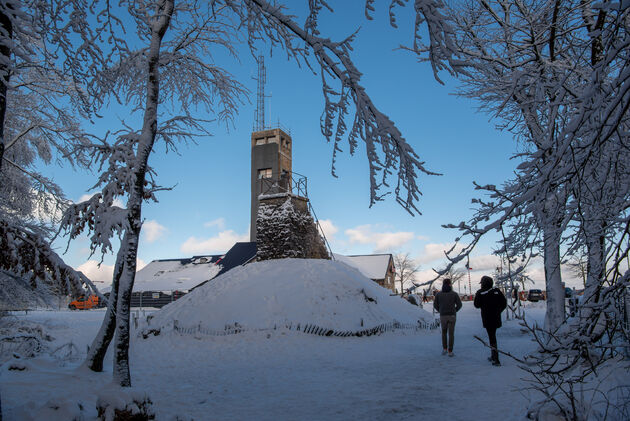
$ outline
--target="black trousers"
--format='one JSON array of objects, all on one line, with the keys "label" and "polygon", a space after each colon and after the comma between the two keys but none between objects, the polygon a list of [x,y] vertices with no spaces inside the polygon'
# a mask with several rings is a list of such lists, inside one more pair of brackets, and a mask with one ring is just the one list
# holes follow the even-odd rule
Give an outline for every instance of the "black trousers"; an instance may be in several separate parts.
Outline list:
[{"label": "black trousers", "polygon": [[486,330],[488,335],[489,343],[491,347],[491,357],[493,361],[499,361],[499,356],[497,348],[496,327],[486,327]]}]

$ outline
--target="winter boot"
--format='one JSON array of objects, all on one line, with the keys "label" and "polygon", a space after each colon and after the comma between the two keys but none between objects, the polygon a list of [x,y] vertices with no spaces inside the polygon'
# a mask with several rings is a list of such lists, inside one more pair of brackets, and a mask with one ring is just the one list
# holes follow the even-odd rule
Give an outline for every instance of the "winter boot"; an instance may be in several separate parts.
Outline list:
[{"label": "winter boot", "polygon": [[497,349],[493,347],[491,349],[491,357],[490,359],[493,363],[494,366],[496,361],[498,364],[499,360],[499,354]]}]

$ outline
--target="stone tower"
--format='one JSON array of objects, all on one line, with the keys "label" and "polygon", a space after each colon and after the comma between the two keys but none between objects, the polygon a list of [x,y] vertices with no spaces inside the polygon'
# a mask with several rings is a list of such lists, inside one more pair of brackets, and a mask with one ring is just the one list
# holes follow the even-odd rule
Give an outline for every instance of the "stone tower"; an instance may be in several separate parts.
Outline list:
[{"label": "stone tower", "polygon": [[258,213],[260,194],[271,195],[275,193],[291,193],[292,167],[292,140],[289,134],[278,128],[256,131],[251,134],[251,206],[250,229],[250,241],[256,242],[256,221]]}]

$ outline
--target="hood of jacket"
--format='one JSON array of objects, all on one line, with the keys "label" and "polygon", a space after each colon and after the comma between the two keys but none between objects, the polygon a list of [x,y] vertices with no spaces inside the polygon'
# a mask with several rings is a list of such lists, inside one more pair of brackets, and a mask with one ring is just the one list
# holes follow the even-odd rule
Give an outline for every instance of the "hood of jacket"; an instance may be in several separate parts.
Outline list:
[{"label": "hood of jacket", "polygon": [[492,288],[493,284],[492,278],[491,278],[487,276],[483,276],[481,280],[481,290],[484,291],[488,290]]}]

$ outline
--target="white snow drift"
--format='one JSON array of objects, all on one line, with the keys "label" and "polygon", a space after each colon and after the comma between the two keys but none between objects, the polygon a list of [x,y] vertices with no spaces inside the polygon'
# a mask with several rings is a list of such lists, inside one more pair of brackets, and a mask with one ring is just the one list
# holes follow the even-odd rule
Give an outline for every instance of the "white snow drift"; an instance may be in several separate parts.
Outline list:
[{"label": "white snow drift", "polygon": [[220,276],[159,311],[150,322],[151,327],[165,329],[172,328],[174,322],[181,327],[197,326],[207,329],[223,329],[227,326],[239,326],[246,330],[265,329],[293,324],[313,324],[327,329],[356,331],[391,322],[416,323],[421,320],[431,321],[430,314],[396,296],[390,296],[388,291],[364,276],[357,270],[341,262],[310,259],[283,259],[254,263],[234,269]]}]

